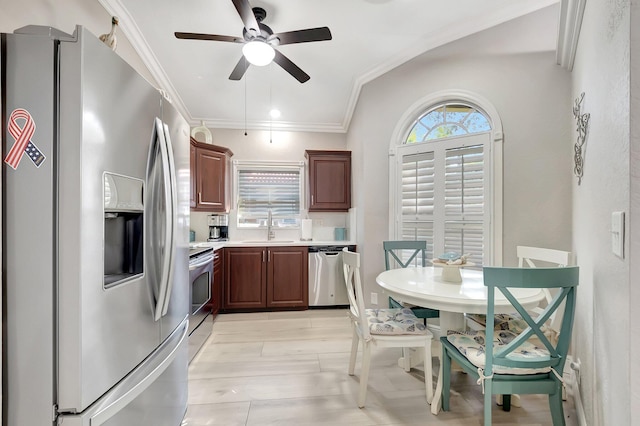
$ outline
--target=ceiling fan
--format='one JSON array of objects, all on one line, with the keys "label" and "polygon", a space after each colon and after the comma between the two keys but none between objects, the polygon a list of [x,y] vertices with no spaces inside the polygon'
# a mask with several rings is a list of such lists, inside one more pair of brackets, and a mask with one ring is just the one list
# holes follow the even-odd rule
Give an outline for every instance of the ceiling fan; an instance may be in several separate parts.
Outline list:
[{"label": "ceiling fan", "polygon": [[[266,12],[263,8],[257,7],[252,8],[248,0],[231,0],[244,23],[243,38],[238,37],[219,35],[184,32],[175,32],[175,36],[180,39],[191,39],[243,43],[243,55],[228,78],[232,80],[240,80],[251,63],[258,66],[268,64],[273,60],[301,83],[308,81],[311,77],[280,52],[274,48],[275,46],[298,43],[331,40],[332,36],[328,27],[321,27],[278,33],[274,34],[271,28],[262,22],[266,16]],[[265,56],[254,59],[252,50]]]}]

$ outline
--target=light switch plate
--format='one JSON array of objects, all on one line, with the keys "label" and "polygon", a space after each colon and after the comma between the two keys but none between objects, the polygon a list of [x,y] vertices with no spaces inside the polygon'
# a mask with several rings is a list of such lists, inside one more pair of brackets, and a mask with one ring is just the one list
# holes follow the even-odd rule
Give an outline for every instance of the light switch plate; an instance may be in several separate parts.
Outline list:
[{"label": "light switch plate", "polygon": [[615,255],[621,258],[624,258],[624,232],[625,234],[624,225],[624,212],[613,212],[611,220],[611,236],[612,250]]}]

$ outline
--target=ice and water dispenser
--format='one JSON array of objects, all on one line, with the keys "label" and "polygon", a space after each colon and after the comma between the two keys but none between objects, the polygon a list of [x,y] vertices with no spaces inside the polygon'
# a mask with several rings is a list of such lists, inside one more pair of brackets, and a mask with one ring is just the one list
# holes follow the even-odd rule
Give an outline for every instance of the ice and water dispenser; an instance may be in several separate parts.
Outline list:
[{"label": "ice and water dispenser", "polygon": [[107,288],[134,278],[143,273],[144,246],[143,233],[144,226],[143,217],[144,206],[143,201],[143,181],[135,178],[109,173],[104,173],[104,185],[103,189],[104,205],[104,287]]}]

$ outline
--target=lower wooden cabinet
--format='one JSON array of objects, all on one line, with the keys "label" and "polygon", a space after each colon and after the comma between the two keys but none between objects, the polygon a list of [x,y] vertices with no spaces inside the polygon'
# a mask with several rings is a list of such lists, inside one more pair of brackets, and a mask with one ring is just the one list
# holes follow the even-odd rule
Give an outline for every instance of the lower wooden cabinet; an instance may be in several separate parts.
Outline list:
[{"label": "lower wooden cabinet", "polygon": [[308,247],[290,247],[270,246],[268,247],[228,247],[224,249],[224,271],[223,310],[227,311],[240,310],[258,310],[283,308],[306,309],[308,305]]},{"label": "lower wooden cabinet", "polygon": [[267,258],[268,262],[267,271],[267,280],[266,284],[267,292],[267,307],[295,307],[308,308],[308,247],[267,247]]},{"label": "lower wooden cabinet", "polygon": [[266,252],[265,247],[225,247],[224,252],[224,267],[223,310],[262,308],[266,308]]}]

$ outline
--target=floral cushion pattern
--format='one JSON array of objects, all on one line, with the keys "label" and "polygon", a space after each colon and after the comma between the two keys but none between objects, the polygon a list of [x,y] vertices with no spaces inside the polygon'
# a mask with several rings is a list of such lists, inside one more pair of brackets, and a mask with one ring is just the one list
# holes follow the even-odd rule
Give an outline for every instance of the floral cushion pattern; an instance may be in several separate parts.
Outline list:
[{"label": "floral cushion pattern", "polygon": [[[449,330],[447,334],[447,340],[452,344],[473,364],[477,367],[485,368],[485,330],[461,332]],[[536,345],[532,339],[525,342],[506,357],[513,360],[550,360],[550,355],[545,347]],[[493,372],[499,374],[532,374],[549,372],[551,367],[535,368],[513,368],[493,364]],[[493,341],[494,353],[510,342],[519,335],[509,330],[495,330],[493,333]]]},{"label": "floral cushion pattern", "polygon": [[410,309],[404,308],[400,309],[365,309],[370,334],[379,335],[423,335],[427,333],[426,327],[421,319],[417,318]]}]

